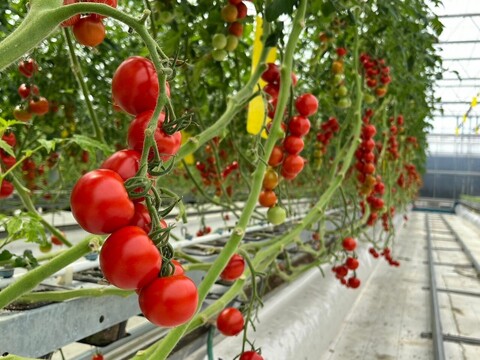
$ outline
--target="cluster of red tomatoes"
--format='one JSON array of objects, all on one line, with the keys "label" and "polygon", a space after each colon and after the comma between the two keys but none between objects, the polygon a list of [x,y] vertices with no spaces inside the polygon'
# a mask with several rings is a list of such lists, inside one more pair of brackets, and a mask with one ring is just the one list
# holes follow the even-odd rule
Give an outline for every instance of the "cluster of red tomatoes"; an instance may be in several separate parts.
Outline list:
[{"label": "cluster of red tomatoes", "polygon": [[[8,169],[13,166],[16,162],[16,158],[8,154],[4,150],[0,149],[0,172],[4,170],[2,168]],[[13,194],[14,188],[13,184],[9,181],[4,179],[1,183],[0,188],[0,199],[6,198]],[[2,140],[6,142],[10,147],[14,148],[16,145],[16,137],[13,132],[9,132],[2,135]]]},{"label": "cluster of red tomatoes", "polygon": [[[378,212],[382,210],[384,206],[384,200],[380,197],[384,194],[385,186],[380,176],[375,177],[375,166],[376,162],[375,149],[376,145],[374,138],[376,131],[376,127],[369,122],[374,113],[371,109],[367,109],[363,118],[361,138],[362,142],[356,151],[355,156],[357,160],[355,167],[358,173],[357,178],[360,184],[359,193],[363,196],[367,196],[366,201],[370,207],[371,212],[366,224],[373,226],[378,217]],[[362,213],[365,213],[365,201],[362,200],[360,204]]]},{"label": "cluster of red tomatoes", "polygon": [[[128,143],[130,148],[118,151],[104,161],[100,169],[88,172],[79,179],[72,190],[71,199],[71,207],[73,215],[83,229],[94,234],[110,234],[102,247],[100,254],[100,265],[105,277],[111,284],[126,290],[136,290],[139,295],[140,308],[147,319],[156,325],[170,327],[177,326],[189,320],[196,312],[198,301],[198,294],[195,283],[184,275],[180,266],[176,266],[172,276],[159,277],[164,259],[157,245],[150,237],[150,230],[168,227],[162,218],[159,224],[152,223],[152,216],[143,202],[144,198],[130,197],[124,182],[135,176],[139,170],[146,128],[152,116],[159,92],[159,84],[153,64],[149,60],[139,57],[132,57],[123,62],[115,72],[112,83],[112,95],[116,105],[123,110],[135,116],[128,130]],[[157,152],[164,161],[176,153],[180,145],[181,137],[180,132],[169,136],[161,129],[165,117],[163,113],[154,134]],[[165,262],[164,266],[171,266]]]},{"label": "cluster of red tomatoes", "polygon": [[422,180],[414,164],[406,163],[408,164],[404,164],[404,168],[406,172],[407,176],[407,180],[405,180],[405,176],[403,172],[400,174],[397,180],[397,185],[401,188],[405,188],[411,186],[413,186],[413,184],[420,184]]},{"label": "cluster of red tomatoes", "polygon": [[[83,45],[93,47],[100,45],[103,41],[106,35],[105,25],[103,23],[104,16],[97,14],[87,14],[82,16],[79,13],[60,24],[64,27],[72,27],[73,33],[78,42]],[[117,6],[117,0],[85,0],[82,2],[99,3],[104,4],[116,8]],[[80,0],[64,0],[63,5],[69,5],[81,2]]]},{"label": "cluster of red tomatoes", "polygon": [[388,232],[390,229],[389,218],[393,218],[395,214],[395,207],[393,206],[392,205],[389,209],[389,211],[384,212],[382,216],[382,224],[384,231]]},{"label": "cluster of red tomatoes", "polygon": [[19,62],[18,68],[19,72],[29,80],[25,83],[21,84],[18,89],[18,93],[25,103],[25,104],[16,106],[13,112],[15,119],[26,122],[32,119],[33,115],[45,115],[49,110],[49,101],[44,97],[40,96],[39,88],[34,84],[34,75],[38,73],[39,70],[38,65],[34,59],[29,58]]},{"label": "cluster of red tomatoes", "polygon": [[209,234],[210,232],[211,234],[212,228],[210,226],[203,226],[197,231],[196,236],[199,237]]},{"label": "cluster of red tomatoes", "polygon": [[391,81],[390,72],[390,68],[386,64],[384,59],[376,59],[372,58],[369,54],[364,53],[360,55],[360,60],[364,68],[366,85],[370,88],[374,89],[376,97],[384,97],[386,94],[388,89],[388,85]]},{"label": "cluster of red tomatoes", "polygon": [[221,13],[222,19],[231,25],[228,26],[228,35],[226,36],[222,33],[216,33],[212,39],[212,45],[214,49],[212,52],[212,57],[217,61],[223,61],[226,57],[228,52],[234,51],[238,47],[239,39],[243,33],[243,24],[239,21],[247,17],[247,7],[242,0],[229,0],[227,4],[222,8]]},{"label": "cluster of red tomatoes", "polygon": [[[336,277],[341,283],[343,285],[350,288],[355,289],[359,287],[361,283],[360,279],[356,275],[356,270],[359,266],[359,262],[354,253],[352,256],[347,256],[345,262],[340,265],[332,267],[332,271],[334,272]],[[353,252],[355,251],[357,244],[356,240],[351,237],[345,237],[342,242],[342,246],[345,252]],[[347,279],[346,278],[350,270],[353,271],[353,275]]]},{"label": "cluster of red tomatoes", "polygon": [[[237,336],[244,328],[245,324],[245,320],[241,311],[233,307],[227,307],[221,311],[216,320],[216,325],[220,333],[226,336]],[[220,278],[225,281],[235,281],[243,274],[245,267],[245,260],[240,254],[234,254],[220,275]],[[263,360],[263,358],[256,350],[252,350],[241,353],[240,360]]]},{"label": "cluster of red tomatoes", "polygon": [[389,264],[391,266],[399,267],[400,266],[400,262],[396,260],[393,259],[390,248],[387,247],[379,254],[375,248],[371,248],[370,247],[369,252],[374,258],[379,258],[381,254],[385,259]]},{"label": "cluster of red tomatoes", "polygon": [[342,47],[336,48],[337,59],[332,63],[331,70],[334,75],[333,82],[334,88],[334,96],[335,102],[338,107],[343,109],[351,107],[351,100],[348,94],[348,89],[345,83],[344,69],[344,65],[343,58],[347,54],[347,50]]},{"label": "cluster of red tomatoes", "polygon": [[[217,168],[217,164],[215,156],[209,155],[205,162],[199,161],[196,162],[196,168],[199,172],[203,183],[205,186],[209,186],[213,185],[215,188],[215,194],[219,197],[222,193],[222,185],[232,172],[239,169],[239,163],[235,160],[229,164],[222,170],[220,175]],[[230,184],[226,189],[226,191],[228,196],[232,196],[233,192],[233,188]],[[222,149],[219,153],[220,158],[227,158],[227,153]],[[206,145],[205,151],[208,155],[212,153],[212,149],[210,145]],[[214,139],[215,143],[217,141]]]},{"label": "cluster of red tomatoes", "polygon": [[395,160],[399,158],[400,157],[398,149],[398,143],[397,139],[398,133],[402,131],[404,129],[402,128],[404,121],[404,119],[402,115],[398,115],[397,117],[396,126],[394,117],[390,117],[389,119],[390,125],[390,135],[388,139],[388,145],[387,150],[391,159]]},{"label": "cluster of red tomatoes", "polygon": [[330,117],[327,121],[321,124],[319,132],[317,134],[316,138],[320,145],[319,151],[320,149],[323,155],[327,152],[327,148],[330,142],[333,138],[335,134],[340,130],[340,127],[338,121],[335,117]]}]

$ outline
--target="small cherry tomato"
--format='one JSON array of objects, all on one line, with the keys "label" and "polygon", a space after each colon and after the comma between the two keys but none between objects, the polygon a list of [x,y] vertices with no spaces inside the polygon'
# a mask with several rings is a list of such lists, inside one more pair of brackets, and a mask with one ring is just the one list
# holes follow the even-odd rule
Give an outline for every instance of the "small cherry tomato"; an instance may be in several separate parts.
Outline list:
[{"label": "small cherry tomato", "polygon": [[277,198],[276,193],[270,190],[265,190],[261,192],[259,198],[259,203],[264,207],[271,207],[275,205],[277,201]]},{"label": "small cherry tomato", "polygon": [[[177,153],[180,147],[182,136],[180,132],[176,132],[172,135],[168,135],[161,129],[165,118],[165,114],[161,113],[159,119],[158,124],[154,134],[155,141],[159,152],[163,161],[167,161],[171,156]],[[130,125],[128,132],[128,141],[129,147],[141,153],[143,149],[145,135],[145,131],[153,114],[153,111],[146,111],[135,118]]]},{"label": "small cherry tomato", "polygon": [[4,179],[1,183],[0,192],[0,199],[6,198],[10,196],[13,193],[14,187],[12,183]]},{"label": "small cherry tomato", "polygon": [[225,268],[220,275],[220,278],[227,281],[233,281],[237,279],[243,274],[245,267],[245,262],[244,258],[240,255],[238,254],[234,254],[230,259],[228,263]]},{"label": "small cherry tomato", "polygon": [[174,275],[172,276],[157,278],[141,289],[139,296],[139,305],[142,312],[149,321],[158,326],[169,327],[173,327],[181,325],[190,320],[196,312],[198,304],[198,292],[195,283],[189,278],[183,275]]},{"label": "small cherry tomato", "polygon": [[234,336],[239,334],[243,330],[244,326],[244,318],[242,314],[238,309],[231,307],[226,308],[218,315],[216,323],[219,332],[226,336]]},{"label": "small cherry tomato", "polygon": [[162,265],[162,257],[156,246],[144,230],[136,226],[125,226],[111,234],[104,243],[100,252],[100,266],[105,277],[110,283],[122,289],[131,290],[142,288],[146,286],[157,279],[159,273]]},{"label": "small cherry tomato", "polygon": [[111,170],[105,169],[98,169],[87,173],[80,178],[73,188],[70,199],[72,214],[83,229],[94,234],[107,234],[129,224],[134,214],[134,204],[129,198],[122,179],[118,174]]},{"label": "small cherry tomato", "polygon": [[105,27],[102,21],[92,16],[88,16],[82,18],[76,22],[73,26],[73,33],[77,41],[81,44],[85,46],[94,47],[100,45],[103,41],[105,37],[106,32]]},{"label": "small cherry tomato", "polygon": [[135,176],[139,169],[141,154],[137,151],[129,149],[124,149],[126,150],[121,150],[114,153],[101,164],[100,168],[105,169],[109,169],[118,173],[123,180],[127,180]]},{"label": "small cherry tomato", "polygon": [[242,354],[239,359],[240,360],[264,360],[264,358],[259,354],[255,351],[247,351],[243,353]]},{"label": "small cherry tomato", "polygon": [[49,103],[47,99],[43,97],[41,97],[37,99],[39,100],[32,99],[29,103],[29,111],[35,114],[39,115],[43,115],[49,112]]},{"label": "small cherry tomato", "polygon": [[[149,110],[154,110],[158,97],[159,87],[158,80],[154,65],[150,60],[139,56],[135,56],[129,58],[122,62],[115,72],[112,79],[112,92],[113,102],[126,112],[133,115],[137,115]],[[167,82],[167,96],[170,96],[169,86]]]}]

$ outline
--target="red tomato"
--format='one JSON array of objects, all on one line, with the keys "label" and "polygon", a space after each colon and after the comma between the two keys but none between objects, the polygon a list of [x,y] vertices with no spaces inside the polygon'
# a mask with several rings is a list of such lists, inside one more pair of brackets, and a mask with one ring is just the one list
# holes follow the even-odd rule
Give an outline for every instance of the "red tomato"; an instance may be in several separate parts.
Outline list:
[{"label": "red tomato", "polygon": [[98,353],[93,355],[91,360],[104,360],[104,356],[101,354]]},{"label": "red tomato", "polygon": [[157,278],[141,290],[139,297],[139,303],[141,311],[149,321],[158,326],[169,327],[174,327],[185,323],[191,319],[197,310],[198,302],[198,292],[195,283],[189,278],[183,275],[175,275],[166,277]]},{"label": "red tomato", "polygon": [[0,199],[6,198],[10,196],[13,193],[14,187],[12,183],[4,179],[1,183],[0,192]]},{"label": "red tomato", "polygon": [[31,112],[38,115],[43,115],[49,112],[49,103],[47,99],[43,97],[41,97],[37,99],[39,100],[33,100],[35,99],[30,100],[29,104],[29,108],[30,112]]},{"label": "red tomato", "polygon": [[277,146],[276,145],[273,149],[269,159],[268,164],[273,167],[275,167],[281,164],[284,156],[284,153],[281,147]]},{"label": "red tomato", "polygon": [[0,158],[3,163],[7,169],[11,168],[16,162],[16,158],[13,156],[11,156],[6,153],[2,150],[0,150]]},{"label": "red tomato", "polygon": [[35,85],[34,85],[31,87],[28,85],[24,83],[19,86],[18,91],[19,95],[24,99],[28,97],[30,94],[31,90],[33,90],[33,94],[35,95],[39,95],[39,88]]},{"label": "red tomato", "polygon": [[37,71],[38,71],[38,66],[35,60],[30,58],[31,59],[20,61],[18,68],[20,73],[29,78]]},{"label": "red tomato", "polygon": [[304,160],[301,156],[297,155],[287,155],[283,162],[282,172],[288,174],[292,175],[296,175],[302,171],[304,166]]},{"label": "red tomato", "polygon": [[355,239],[351,237],[344,238],[342,245],[345,251],[354,251],[357,245],[356,241]]},{"label": "red tomato", "polygon": [[359,267],[359,263],[358,259],[350,257],[348,257],[345,264],[349,270],[355,270]]},{"label": "red tomato", "polygon": [[148,211],[148,209],[144,204],[140,203],[135,203],[135,212],[133,217],[131,221],[130,220],[130,225],[139,227],[143,229],[146,233],[149,233],[151,229],[151,217]]},{"label": "red tomato", "polygon": [[82,228],[91,233],[98,234],[104,234],[111,233],[116,230],[129,224],[134,214],[134,204],[129,198],[122,179],[118,174],[113,171],[106,169],[98,169],[87,173],[80,178],[75,185],[72,191],[70,200],[72,213],[75,218]]},{"label": "red tomato", "polygon": [[[69,27],[75,25],[80,19],[80,14],[77,14],[61,23],[61,26],[65,27]],[[64,6],[67,5],[74,4],[78,2],[77,0],[63,0],[63,4]]]},{"label": "red tomato", "polygon": [[261,355],[254,351],[247,351],[243,353],[242,354],[239,359],[240,360],[264,360],[264,359]]},{"label": "red tomato", "polygon": [[8,132],[10,133],[4,133],[2,136],[2,140],[4,141],[12,147],[15,147],[16,143],[16,137],[14,133],[12,132]]},{"label": "red tomato", "polygon": [[236,5],[237,9],[237,20],[239,20],[245,18],[247,15],[247,10],[248,10],[246,5],[242,2],[240,2],[240,3]]},{"label": "red tomato", "polygon": [[127,180],[135,176],[139,169],[141,154],[137,151],[128,149],[124,149],[116,152],[108,158],[101,164],[100,168],[105,169],[109,169],[118,173],[123,180]]},{"label": "red tomato", "polygon": [[228,263],[220,275],[221,279],[229,281],[233,281],[237,279],[243,274],[245,267],[245,262],[244,258],[240,255],[238,254],[234,254],[230,259]]},{"label": "red tomato", "polygon": [[13,112],[13,115],[16,120],[23,121],[25,122],[30,120],[32,118],[32,114],[28,111],[19,106],[16,106]]},{"label": "red tomato", "polygon": [[162,266],[162,257],[159,251],[153,242],[148,236],[146,232],[137,226],[125,226],[111,234],[104,243],[100,252],[100,266],[105,277],[110,283],[122,289],[131,290],[142,288],[153,282],[157,278]]},{"label": "red tomato", "polygon": [[359,287],[361,283],[360,279],[359,279],[356,277],[351,277],[348,279],[348,283],[349,287],[354,289]]},{"label": "red tomato", "polygon": [[318,102],[317,98],[313,95],[309,93],[307,93],[298,97],[295,103],[296,108],[300,115],[307,117],[312,115],[317,112],[318,108]]},{"label": "red tomato", "polygon": [[[51,240],[52,244],[59,246],[63,245],[63,243],[61,241],[56,235],[52,234],[51,236]],[[65,233],[62,234],[65,236]]]},{"label": "red tomato", "polygon": [[[99,3],[107,5],[111,7],[116,8],[117,6],[117,0],[86,0],[86,2]],[[102,15],[96,14],[95,14],[90,15],[94,18],[99,19],[103,19],[107,17]]]},{"label": "red tomato", "polygon": [[184,270],[181,264],[178,260],[172,259],[171,262],[175,267],[175,270],[173,275],[184,275]]},{"label": "red tomato", "polygon": [[[135,56],[129,58],[120,64],[116,70],[112,80],[112,94],[114,103],[124,110],[124,111],[133,115],[137,115],[149,110],[153,110],[156,106],[159,90],[158,78],[153,63],[149,60],[139,56]],[[167,82],[167,96],[170,96],[169,86]]]},{"label": "red tomato", "polygon": [[93,47],[97,46],[102,43],[105,37],[105,27],[102,21],[91,16],[87,16],[77,21],[73,27],[73,32],[76,39],[79,43],[85,46]]},{"label": "red tomato", "polygon": [[216,322],[219,332],[226,336],[234,336],[238,334],[243,330],[244,324],[244,318],[241,312],[235,308],[231,307],[229,308],[225,308],[219,315]]},{"label": "red tomato", "polygon": [[262,205],[264,207],[271,207],[275,205],[277,201],[277,197],[274,191],[269,190],[265,190],[260,193],[259,200],[260,205]]},{"label": "red tomato", "polygon": [[[169,159],[173,155],[177,153],[180,147],[182,136],[180,132],[177,132],[172,135],[168,135],[161,129],[165,118],[165,114],[161,113],[159,119],[158,124],[154,136],[157,146],[159,152],[162,156],[162,160],[165,161]],[[145,131],[153,114],[152,110],[139,114],[132,122],[128,130],[128,141],[129,147],[141,153],[143,149]]]},{"label": "red tomato", "polygon": [[304,142],[302,138],[297,136],[289,135],[284,140],[284,150],[289,154],[297,155],[303,150],[304,146]]},{"label": "red tomato", "polygon": [[269,83],[263,87],[263,91],[268,94],[273,98],[277,98],[279,94],[279,88],[278,84],[270,83]]},{"label": "red tomato", "polygon": [[276,64],[272,63],[268,63],[267,65],[267,69],[262,73],[261,78],[268,83],[278,83],[280,79],[280,72],[279,68]]},{"label": "red tomato", "polygon": [[305,136],[309,132],[311,124],[307,117],[300,116],[295,116],[290,119],[290,121],[288,125],[291,135],[300,136]]}]

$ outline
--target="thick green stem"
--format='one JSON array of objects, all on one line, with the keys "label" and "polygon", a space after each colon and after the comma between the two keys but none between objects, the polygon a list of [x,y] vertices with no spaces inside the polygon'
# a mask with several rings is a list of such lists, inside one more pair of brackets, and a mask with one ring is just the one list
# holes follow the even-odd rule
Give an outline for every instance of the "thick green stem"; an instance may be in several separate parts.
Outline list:
[{"label": "thick green stem", "polygon": [[130,291],[119,289],[115,287],[104,287],[100,288],[95,288],[81,289],[61,291],[52,291],[32,293],[21,296],[17,301],[24,303],[32,303],[46,301],[55,301],[59,302],[82,297],[97,297],[113,295],[117,296],[126,297],[130,295],[134,294],[134,291]]},{"label": "thick green stem", "polygon": [[72,64],[72,70],[79,85],[82,91],[87,107],[87,109],[94,126],[94,135],[97,140],[103,143],[105,143],[102,130],[99,121],[98,117],[93,107],[92,102],[90,98],[90,92],[88,87],[85,81],[85,77],[80,63],[76,54],[75,55],[75,50],[69,30],[65,28],[64,31],[64,36],[67,43],[71,62]]},{"label": "thick green stem", "polygon": [[93,240],[98,237],[93,236],[86,238],[82,241],[60,255],[52,259],[51,261],[32,270],[13,283],[11,284],[0,292],[0,309],[1,309],[15,300],[25,293],[32,290],[43,280],[51,276],[58,271],[64,268],[76,260],[90,252]]}]

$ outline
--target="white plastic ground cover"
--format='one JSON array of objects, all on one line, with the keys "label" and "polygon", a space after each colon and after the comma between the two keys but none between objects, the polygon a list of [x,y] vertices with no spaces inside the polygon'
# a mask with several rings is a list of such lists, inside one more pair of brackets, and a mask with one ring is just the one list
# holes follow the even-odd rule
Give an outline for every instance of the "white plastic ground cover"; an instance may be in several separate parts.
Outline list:
[{"label": "white plastic ground cover", "polygon": [[470,210],[466,207],[458,203],[455,207],[455,213],[459,216],[465,219],[474,224],[479,228],[480,228],[480,215]]},{"label": "white plastic ground cover", "polygon": [[[371,275],[381,259],[373,259],[367,250],[367,245],[360,243],[358,257],[361,265],[357,271],[357,275],[362,281],[361,288],[354,290],[342,286],[331,271],[331,264],[322,266],[325,278],[318,269],[312,269],[290,284],[283,285],[268,296],[258,314],[259,321],[256,325],[256,332],[250,331],[250,340],[254,340],[256,346],[262,347],[262,355],[265,360],[318,360],[328,349],[329,345],[338,334],[344,321]],[[242,340],[242,334],[235,337],[216,336],[214,348],[214,359],[232,359],[241,352]],[[206,347],[204,346],[183,360],[207,360]],[[401,231],[403,224],[403,215],[397,215],[394,222],[397,232]]]}]

